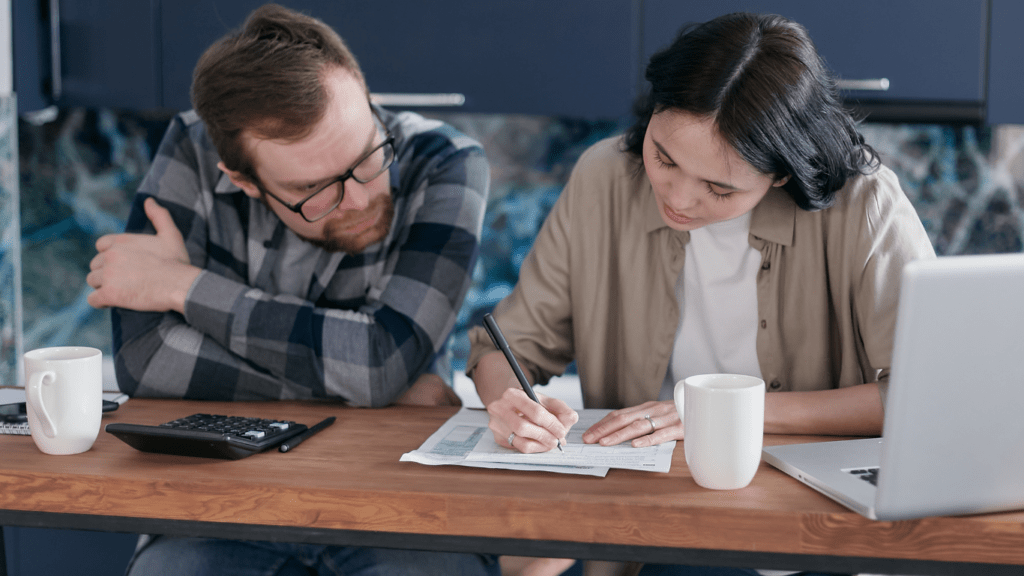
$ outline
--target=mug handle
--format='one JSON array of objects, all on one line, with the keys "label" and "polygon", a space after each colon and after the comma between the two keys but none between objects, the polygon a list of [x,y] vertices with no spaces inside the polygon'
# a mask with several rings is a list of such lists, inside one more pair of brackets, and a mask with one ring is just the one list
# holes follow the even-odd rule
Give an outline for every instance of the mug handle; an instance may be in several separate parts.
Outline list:
[{"label": "mug handle", "polygon": [[37,418],[42,425],[45,436],[49,438],[54,438],[57,433],[54,423],[50,417],[43,403],[42,396],[42,387],[46,378],[46,383],[52,383],[56,378],[56,374],[52,371],[43,371],[34,373],[30,376],[26,392],[30,401],[29,404],[35,412]]}]

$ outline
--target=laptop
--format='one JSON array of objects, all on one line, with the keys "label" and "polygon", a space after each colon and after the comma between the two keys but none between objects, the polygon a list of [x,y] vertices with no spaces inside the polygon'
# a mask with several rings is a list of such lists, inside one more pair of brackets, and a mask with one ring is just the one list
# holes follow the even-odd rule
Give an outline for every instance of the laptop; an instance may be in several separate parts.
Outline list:
[{"label": "laptop", "polygon": [[953,256],[913,262],[904,267],[896,325],[893,356],[882,437],[769,447],[763,448],[763,460],[864,516],[879,521],[1024,509],[1024,253],[975,256]]}]

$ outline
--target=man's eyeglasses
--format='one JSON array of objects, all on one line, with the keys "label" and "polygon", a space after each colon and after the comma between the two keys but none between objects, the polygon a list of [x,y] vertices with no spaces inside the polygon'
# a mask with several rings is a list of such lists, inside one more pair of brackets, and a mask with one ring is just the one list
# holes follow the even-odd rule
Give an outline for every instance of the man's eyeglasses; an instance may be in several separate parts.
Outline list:
[{"label": "man's eyeglasses", "polygon": [[302,200],[294,204],[286,202],[263,186],[258,178],[254,179],[255,186],[263,193],[271,197],[291,211],[301,215],[309,223],[315,222],[323,218],[340,205],[344,198],[345,190],[344,183],[350,178],[362,184],[369,183],[388,169],[395,159],[394,138],[375,110],[373,110],[375,123],[378,127],[378,133],[382,128],[385,137],[382,143],[378,145],[358,160],[351,169],[321,186]]}]

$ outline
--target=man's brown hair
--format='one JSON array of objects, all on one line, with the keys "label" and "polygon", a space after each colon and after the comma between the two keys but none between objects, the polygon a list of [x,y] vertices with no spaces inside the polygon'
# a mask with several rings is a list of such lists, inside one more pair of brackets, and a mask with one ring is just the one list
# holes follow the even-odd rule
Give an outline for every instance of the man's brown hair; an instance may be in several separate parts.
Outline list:
[{"label": "man's brown hair", "polygon": [[209,47],[200,58],[194,71],[191,93],[192,104],[202,119],[226,167],[241,173],[253,181],[257,180],[255,168],[242,143],[242,134],[245,130],[260,138],[293,140],[304,137],[324,115],[328,97],[323,81],[325,72],[336,66],[347,70],[366,86],[358,63],[343,41],[333,29],[318,19],[274,4],[267,4],[255,10],[238,31],[228,34]]}]

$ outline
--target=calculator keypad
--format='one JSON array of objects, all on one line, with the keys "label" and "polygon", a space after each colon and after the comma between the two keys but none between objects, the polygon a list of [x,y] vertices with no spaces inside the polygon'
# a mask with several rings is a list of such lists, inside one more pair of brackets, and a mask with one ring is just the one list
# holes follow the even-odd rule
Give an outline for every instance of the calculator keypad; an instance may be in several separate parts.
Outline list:
[{"label": "calculator keypad", "polygon": [[289,430],[296,422],[232,416],[203,414],[194,414],[194,415],[178,419],[161,425],[163,427],[185,430],[194,430],[217,433],[252,441],[262,440]]}]

